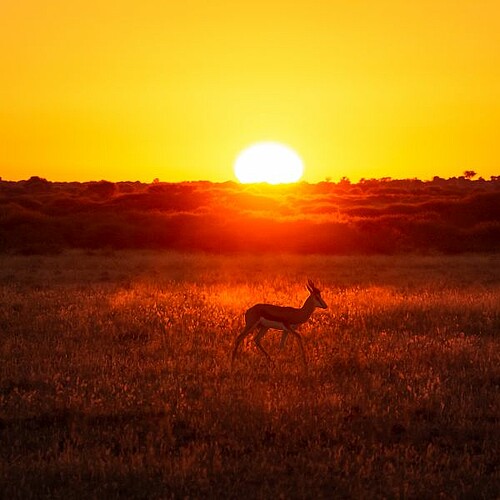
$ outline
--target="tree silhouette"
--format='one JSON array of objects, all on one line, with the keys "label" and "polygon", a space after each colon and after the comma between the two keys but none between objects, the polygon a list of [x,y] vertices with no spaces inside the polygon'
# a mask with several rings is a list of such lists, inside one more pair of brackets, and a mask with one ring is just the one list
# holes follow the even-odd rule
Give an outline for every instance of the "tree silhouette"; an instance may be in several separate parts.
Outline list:
[{"label": "tree silhouette", "polygon": [[463,174],[466,179],[471,179],[477,175],[478,174],[474,171],[472,170],[465,170]]}]

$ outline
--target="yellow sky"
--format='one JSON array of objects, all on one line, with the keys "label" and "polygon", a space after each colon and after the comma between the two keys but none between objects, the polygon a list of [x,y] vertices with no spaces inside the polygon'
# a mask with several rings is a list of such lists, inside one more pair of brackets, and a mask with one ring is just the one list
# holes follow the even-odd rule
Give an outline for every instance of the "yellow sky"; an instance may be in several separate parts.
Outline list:
[{"label": "yellow sky", "polygon": [[353,179],[389,176],[399,178],[459,175],[470,168],[486,178],[500,173],[500,2],[496,1],[433,0],[407,1],[265,0],[119,0],[1,0],[0,11],[0,177],[15,180],[37,175],[53,180],[153,180],[173,181],[207,179],[213,181],[234,180],[233,162],[240,149],[262,140],[282,141],[298,151],[305,163],[304,179],[310,182],[345,176]]}]

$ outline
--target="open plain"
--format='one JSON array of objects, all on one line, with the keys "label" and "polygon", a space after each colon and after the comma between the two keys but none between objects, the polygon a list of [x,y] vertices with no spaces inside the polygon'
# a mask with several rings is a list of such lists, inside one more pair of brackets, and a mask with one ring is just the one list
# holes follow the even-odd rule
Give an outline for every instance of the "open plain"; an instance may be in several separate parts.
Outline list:
[{"label": "open plain", "polygon": [[[339,257],[278,255],[268,256],[132,251],[74,251],[53,255],[2,255],[0,262],[0,489],[6,498],[499,498],[500,348],[500,259],[499,255]],[[282,352],[278,347],[280,333],[269,331],[263,342],[276,364],[269,365],[250,339],[242,347],[230,371],[231,344],[243,325],[243,311],[259,301],[299,307],[307,296],[305,285],[309,277],[318,285],[329,308],[315,313],[301,329],[310,369],[303,371],[297,344],[290,338]]]}]

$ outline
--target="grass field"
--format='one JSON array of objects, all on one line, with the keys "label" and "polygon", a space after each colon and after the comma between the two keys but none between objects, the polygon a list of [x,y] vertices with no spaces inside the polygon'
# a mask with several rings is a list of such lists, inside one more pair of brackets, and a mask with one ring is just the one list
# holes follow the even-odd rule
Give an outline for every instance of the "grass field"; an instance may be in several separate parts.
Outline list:
[{"label": "grass field", "polygon": [[[221,256],[139,252],[70,252],[54,256],[1,256],[0,261],[0,490],[5,498],[451,498],[498,498],[500,494],[499,448],[500,436],[500,255],[367,257]],[[318,312],[301,328],[309,364],[308,374],[303,371],[297,344],[290,338],[283,351],[278,350],[279,333],[270,331],[263,342],[276,363],[270,367],[249,338],[230,372],[230,346],[243,325],[243,311],[258,301],[299,307],[307,296],[306,278],[314,279],[330,309]]]}]

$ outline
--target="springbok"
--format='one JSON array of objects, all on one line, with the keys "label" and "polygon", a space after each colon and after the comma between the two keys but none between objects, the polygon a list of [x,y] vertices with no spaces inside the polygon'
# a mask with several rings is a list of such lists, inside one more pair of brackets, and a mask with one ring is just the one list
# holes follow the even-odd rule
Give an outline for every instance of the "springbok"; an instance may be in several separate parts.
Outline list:
[{"label": "springbok", "polygon": [[271,328],[283,331],[280,346],[282,349],[289,334],[291,334],[297,338],[301,353],[304,366],[307,367],[307,363],[301,335],[296,330],[297,326],[306,322],[310,317],[316,308],[326,309],[328,307],[322,298],[320,290],[316,288],[313,282],[309,279],[307,287],[310,294],[301,308],[286,307],[269,304],[257,304],[248,309],[245,314],[245,327],[235,340],[231,361],[231,367],[233,365],[237,350],[239,346],[246,336],[250,334],[254,329],[259,328],[254,340],[259,350],[264,354],[268,361],[272,363],[272,359],[261,344],[261,340],[269,329]]}]

